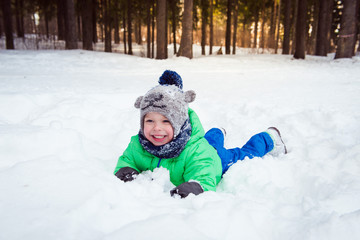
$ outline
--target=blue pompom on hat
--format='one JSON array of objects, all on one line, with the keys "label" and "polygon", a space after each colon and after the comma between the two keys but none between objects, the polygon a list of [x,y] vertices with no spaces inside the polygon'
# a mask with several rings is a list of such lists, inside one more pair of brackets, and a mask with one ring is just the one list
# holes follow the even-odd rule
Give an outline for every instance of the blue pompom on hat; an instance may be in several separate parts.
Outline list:
[{"label": "blue pompom on hat", "polygon": [[152,112],[156,112],[161,114],[167,118],[170,122],[174,130],[174,139],[179,134],[182,126],[189,117],[188,114],[188,103],[193,102],[196,96],[195,92],[191,90],[184,92],[182,90],[183,86],[182,79],[179,74],[174,71],[166,70],[159,79],[159,85],[155,87],[150,90],[143,96],[138,97],[134,105],[135,107],[140,109],[140,116],[141,130],[143,133],[144,122],[144,118],[147,113]]},{"label": "blue pompom on hat", "polygon": [[162,85],[174,85],[180,88],[181,89],[183,89],[183,85],[181,76],[176,72],[175,71],[167,70],[166,70],[159,79],[159,84]]}]

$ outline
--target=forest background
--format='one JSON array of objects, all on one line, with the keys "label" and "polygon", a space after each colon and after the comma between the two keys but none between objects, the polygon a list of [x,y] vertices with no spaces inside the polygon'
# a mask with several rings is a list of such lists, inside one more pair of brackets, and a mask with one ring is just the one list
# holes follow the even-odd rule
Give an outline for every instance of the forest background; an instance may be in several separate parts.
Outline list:
[{"label": "forest background", "polygon": [[0,0],[1,5],[0,30],[0,37],[6,38],[6,49],[15,49],[14,40],[21,38],[24,43],[32,39],[37,47],[41,41],[50,42],[54,49],[75,49],[94,50],[95,43],[104,42],[104,52],[113,52],[113,45],[122,43],[123,53],[133,55],[133,43],[141,45],[146,44],[146,53],[144,57],[160,59],[168,58],[168,48],[173,44],[173,52],[178,56],[193,57],[192,45],[197,44],[201,45],[203,55],[216,53],[221,55],[223,46],[226,54],[236,54],[236,47],[251,48],[256,49],[258,53],[269,52],[287,54],[293,54],[295,58],[304,59],[306,54],[322,56],[335,52],[335,58],[350,58],[360,51],[359,36],[359,0],[199,0],[44,0]]}]

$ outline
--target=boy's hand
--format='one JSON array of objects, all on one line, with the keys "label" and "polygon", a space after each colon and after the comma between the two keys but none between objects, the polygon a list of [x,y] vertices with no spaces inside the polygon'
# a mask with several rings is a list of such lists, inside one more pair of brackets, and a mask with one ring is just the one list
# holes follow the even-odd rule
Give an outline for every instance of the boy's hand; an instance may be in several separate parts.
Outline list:
[{"label": "boy's hand", "polygon": [[191,193],[192,193],[195,195],[197,195],[204,192],[204,191],[200,184],[196,182],[185,182],[171,190],[170,192],[171,196],[174,196],[176,194],[181,196],[181,198],[185,198],[186,197]]},{"label": "boy's hand", "polygon": [[134,169],[130,167],[123,167],[118,170],[115,175],[117,177],[121,180],[125,182],[131,181],[134,180],[134,176],[139,174],[139,172]]}]

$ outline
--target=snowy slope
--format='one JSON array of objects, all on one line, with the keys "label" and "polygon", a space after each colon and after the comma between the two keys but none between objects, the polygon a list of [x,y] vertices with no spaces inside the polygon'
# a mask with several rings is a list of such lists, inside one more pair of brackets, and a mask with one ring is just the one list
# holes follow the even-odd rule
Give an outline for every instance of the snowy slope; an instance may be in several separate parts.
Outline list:
[{"label": "snowy slope", "polygon": [[[81,51],[2,51],[0,58],[0,239],[192,239],[317,239],[359,239],[360,235],[360,70],[360,58],[332,60],[332,55],[326,58],[307,56],[307,60],[293,60],[291,56],[273,55],[249,55],[197,57],[191,60],[184,58],[172,58],[165,60],[153,60],[126,55]],[[226,128],[228,135],[226,144],[229,148],[242,145],[254,134],[276,125],[281,131],[290,153],[276,158],[269,156],[238,162],[225,175],[216,192],[209,192],[184,199],[170,198],[169,191],[173,186],[165,169],[143,173],[134,182],[122,183],[112,173],[118,158],[126,147],[131,136],[137,133],[139,126],[139,112],[133,106],[135,99],[157,84],[158,78],[165,69],[175,70],[182,76],[185,90],[194,89],[198,98],[190,105],[198,114],[206,130],[216,125]]]}]

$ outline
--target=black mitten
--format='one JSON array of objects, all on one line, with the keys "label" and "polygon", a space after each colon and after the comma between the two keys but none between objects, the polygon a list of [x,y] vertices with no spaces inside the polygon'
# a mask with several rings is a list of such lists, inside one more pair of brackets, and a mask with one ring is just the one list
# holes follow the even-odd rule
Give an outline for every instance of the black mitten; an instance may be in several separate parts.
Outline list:
[{"label": "black mitten", "polygon": [[115,175],[117,177],[121,180],[125,182],[131,181],[134,180],[134,175],[138,175],[139,173],[138,171],[130,167],[123,167],[118,170]]},{"label": "black mitten", "polygon": [[171,190],[170,192],[171,196],[175,196],[173,195],[177,194],[181,196],[181,198],[185,198],[186,197],[191,193],[197,195],[204,192],[204,191],[200,184],[196,182],[185,182]]}]

